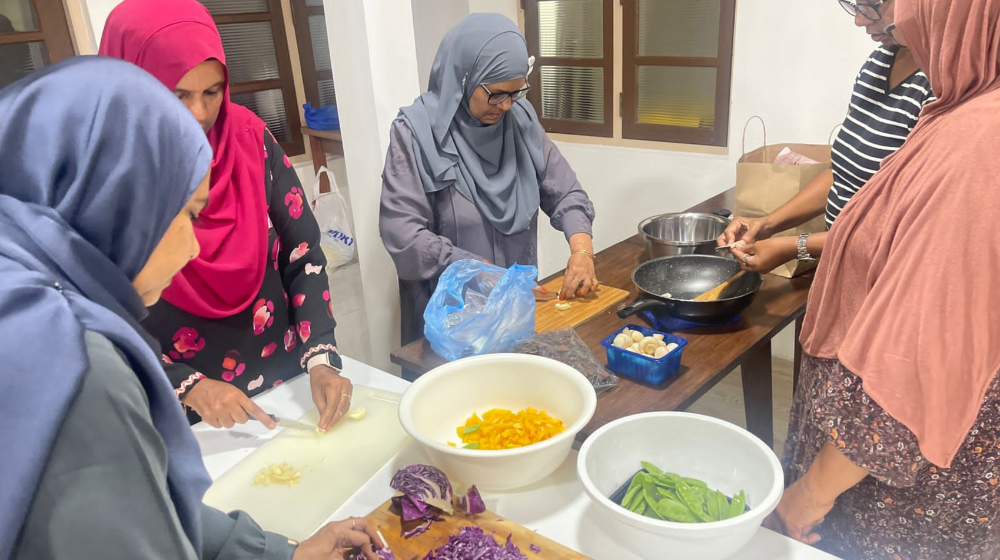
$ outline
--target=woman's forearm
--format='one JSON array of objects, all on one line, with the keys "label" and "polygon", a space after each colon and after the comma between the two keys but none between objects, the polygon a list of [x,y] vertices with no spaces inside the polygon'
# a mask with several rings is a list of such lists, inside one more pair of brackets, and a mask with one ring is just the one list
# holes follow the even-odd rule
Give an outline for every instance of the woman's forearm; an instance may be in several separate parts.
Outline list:
[{"label": "woman's forearm", "polygon": [[577,251],[583,250],[592,254],[594,253],[593,242],[591,235],[584,233],[578,233],[570,236],[569,243],[571,253]]},{"label": "woman's forearm", "polygon": [[831,443],[827,442],[823,446],[802,480],[803,484],[817,503],[826,504],[833,503],[840,495],[860,482],[868,476],[868,472],[861,467],[856,465],[846,457]]},{"label": "woman's forearm", "polygon": [[833,178],[832,171],[826,170],[814,179],[788,202],[777,209],[765,218],[768,234],[774,234],[802,224],[822,214],[825,210],[828,194],[833,184]]}]

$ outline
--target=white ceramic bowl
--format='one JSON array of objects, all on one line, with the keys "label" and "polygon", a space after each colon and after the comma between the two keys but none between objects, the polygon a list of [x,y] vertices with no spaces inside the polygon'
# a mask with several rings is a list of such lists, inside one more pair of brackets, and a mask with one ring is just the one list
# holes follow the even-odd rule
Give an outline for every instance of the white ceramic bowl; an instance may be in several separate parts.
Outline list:
[{"label": "white ceramic bowl", "polygon": [[[653,412],[621,418],[598,429],[585,441],[578,456],[578,475],[586,492],[613,527],[609,532],[618,536],[622,545],[646,559],[676,558],[704,560],[719,560],[731,557],[745,546],[759,529],[764,518],[776,508],[783,491],[783,473],[777,457],[763,442],[745,430],[722,420],[684,412]],[[640,461],[649,461],[665,471],[699,479],[729,496],[745,491],[750,511],[728,520],[696,524],[677,523],[652,519],[629,511],[608,499],[619,487],[641,468]]]},{"label": "white ceramic bowl", "polygon": [[[474,484],[483,489],[506,490],[527,486],[549,475],[565,461],[576,435],[592,418],[596,405],[596,391],[582,373],[567,365],[544,357],[516,354],[493,354],[457,360],[434,369],[416,380],[403,395],[399,407],[399,419],[405,431],[425,448],[433,463],[462,486]],[[509,409],[515,412],[529,407],[541,410],[563,421],[567,430],[543,442],[508,450],[471,450],[449,447],[446,442],[461,443],[455,431],[474,413],[482,414],[493,408]]]}]

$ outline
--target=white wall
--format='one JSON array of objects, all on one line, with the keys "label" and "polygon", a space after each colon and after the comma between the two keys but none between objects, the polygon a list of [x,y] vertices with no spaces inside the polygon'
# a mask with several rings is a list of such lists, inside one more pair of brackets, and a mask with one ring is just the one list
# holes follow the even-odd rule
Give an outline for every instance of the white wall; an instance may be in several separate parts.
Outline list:
[{"label": "white wall", "polygon": [[412,11],[420,90],[426,91],[430,72],[438,47],[445,33],[460,23],[470,12],[465,3],[454,0],[412,0]]},{"label": "white wall", "polygon": [[340,115],[358,254],[364,288],[364,304],[370,336],[371,365],[390,371],[389,353],[398,346],[399,334],[398,289],[394,266],[379,237],[378,222],[381,174],[389,141],[389,129],[401,106],[408,105],[419,93],[418,75],[413,22],[410,0],[368,0],[364,2],[324,0],[333,69],[337,86]]},{"label": "white wall", "polygon": [[519,2],[516,0],[469,0],[469,11],[472,13],[499,13],[506,16],[516,23],[518,20],[518,6]]},{"label": "white wall", "polygon": [[92,35],[90,38],[92,42],[93,52],[97,51],[107,18],[114,7],[118,5],[121,0],[81,0],[82,9],[89,22]]}]

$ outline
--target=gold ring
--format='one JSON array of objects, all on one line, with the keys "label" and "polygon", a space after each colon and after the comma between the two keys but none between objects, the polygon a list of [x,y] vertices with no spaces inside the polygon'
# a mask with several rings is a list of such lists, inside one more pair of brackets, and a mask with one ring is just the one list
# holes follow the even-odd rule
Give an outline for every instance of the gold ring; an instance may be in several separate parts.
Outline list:
[{"label": "gold ring", "polygon": [[343,395],[342,393],[342,397],[346,397],[349,400],[351,400],[353,395],[344,393]]},{"label": "gold ring", "polygon": [[352,518],[352,529],[355,529],[356,527],[356,519]]}]

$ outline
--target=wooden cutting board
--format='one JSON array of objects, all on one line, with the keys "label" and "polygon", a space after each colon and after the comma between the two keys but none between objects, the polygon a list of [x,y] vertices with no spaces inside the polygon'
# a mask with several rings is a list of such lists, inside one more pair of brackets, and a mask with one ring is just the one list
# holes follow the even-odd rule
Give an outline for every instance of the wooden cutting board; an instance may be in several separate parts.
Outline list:
[{"label": "wooden cutting board", "polygon": [[[264,529],[298,540],[306,539],[389,460],[405,446],[409,439],[398,420],[399,395],[355,384],[351,406],[366,408],[366,417],[356,421],[345,419],[324,435],[292,429],[285,429],[247,456],[215,481],[204,497],[205,503],[223,511],[244,510]],[[254,486],[252,482],[256,474],[267,465],[286,463],[298,469],[303,477],[297,486]],[[298,420],[314,424],[319,420],[317,410],[313,409]]]},{"label": "wooden cutting board", "polygon": [[[508,535],[512,535],[512,541],[529,560],[591,560],[587,557],[571,550],[528,529],[488,511],[471,518],[460,516],[445,516],[444,521],[434,522],[427,531],[409,539],[401,537],[401,518],[398,512],[392,512],[391,499],[365,517],[367,520],[379,530],[398,560],[421,559],[431,551],[438,548],[447,542],[450,535],[456,534],[465,526],[479,526],[486,532],[495,532],[494,536],[500,544],[504,543]],[[536,554],[529,548],[533,543],[542,550]],[[407,529],[412,529],[411,525],[407,524]]]},{"label": "wooden cutting board", "polygon": [[[597,293],[567,301],[571,306],[570,310],[560,311],[554,306],[560,300],[540,301],[536,303],[536,323],[535,332],[542,333],[557,330],[563,328],[572,328],[605,311],[629,297],[629,292],[616,288],[602,285]],[[552,293],[558,294],[563,285],[564,277],[559,277],[543,285]]]}]

